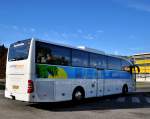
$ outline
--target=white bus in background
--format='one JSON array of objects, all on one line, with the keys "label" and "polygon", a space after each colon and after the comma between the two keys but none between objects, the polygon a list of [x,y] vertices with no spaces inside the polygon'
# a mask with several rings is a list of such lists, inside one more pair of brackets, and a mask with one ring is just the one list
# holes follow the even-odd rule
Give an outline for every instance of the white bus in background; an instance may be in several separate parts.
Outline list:
[{"label": "white bus in background", "polygon": [[31,102],[57,102],[61,101],[74,100],[78,101],[84,99],[84,98],[97,97],[108,95],[124,93],[131,92],[135,91],[135,76],[133,72],[134,66],[130,61],[121,57],[111,55],[107,55],[103,52],[99,52],[96,50],[92,50],[84,48],[76,48],[64,45],[48,42],[32,38],[30,39],[19,41],[10,45],[8,56],[6,72],[6,82],[5,97],[17,100]]}]

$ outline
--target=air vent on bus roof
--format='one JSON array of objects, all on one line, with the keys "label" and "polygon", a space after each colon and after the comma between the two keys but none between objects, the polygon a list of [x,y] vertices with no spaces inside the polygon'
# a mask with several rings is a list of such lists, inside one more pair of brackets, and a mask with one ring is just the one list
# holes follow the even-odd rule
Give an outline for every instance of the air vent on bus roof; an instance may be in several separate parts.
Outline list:
[{"label": "air vent on bus roof", "polygon": [[105,53],[104,51],[100,51],[96,49],[90,48],[83,46],[77,46],[77,48],[91,52],[102,54],[106,54]]}]

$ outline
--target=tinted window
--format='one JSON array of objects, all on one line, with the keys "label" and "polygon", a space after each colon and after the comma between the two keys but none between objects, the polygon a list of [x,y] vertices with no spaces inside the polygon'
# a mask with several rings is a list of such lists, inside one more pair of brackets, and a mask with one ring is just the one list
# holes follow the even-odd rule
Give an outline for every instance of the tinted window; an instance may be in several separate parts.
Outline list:
[{"label": "tinted window", "polygon": [[108,69],[119,70],[121,70],[121,60],[117,58],[113,57],[108,57]]},{"label": "tinted window", "polygon": [[106,68],[107,66],[107,62],[106,64],[107,60],[106,56],[102,55],[94,54],[90,54],[90,65],[91,67],[102,68]]},{"label": "tinted window", "polygon": [[55,65],[70,65],[70,61],[71,51],[70,49],[65,47],[59,46],[54,45],[45,43],[37,42],[36,45],[36,62],[39,63],[43,63]]},{"label": "tinted window", "polygon": [[24,60],[28,58],[29,51],[30,45],[30,41],[32,40],[25,40],[23,41],[19,41],[15,43],[10,45],[8,59],[9,61],[13,61]]},{"label": "tinted window", "polygon": [[124,71],[130,71],[130,67],[129,67],[131,64],[129,62],[125,60],[121,60],[122,66],[121,70],[122,69]]},{"label": "tinted window", "polygon": [[72,50],[72,65],[75,66],[83,66],[87,67],[88,65],[88,61],[89,57],[87,52],[82,51],[78,50]]}]

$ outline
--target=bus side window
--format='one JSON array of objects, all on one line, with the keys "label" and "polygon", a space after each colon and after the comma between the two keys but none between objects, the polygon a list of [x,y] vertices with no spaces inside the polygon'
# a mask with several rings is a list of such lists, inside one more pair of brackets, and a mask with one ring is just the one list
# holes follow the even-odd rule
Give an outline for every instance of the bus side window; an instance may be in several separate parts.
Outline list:
[{"label": "bus side window", "polygon": [[52,51],[51,54],[51,58],[52,62],[50,64],[58,65],[62,65],[66,66],[70,65],[71,61],[71,50],[68,48],[66,48],[62,46],[54,46],[53,44],[53,48],[50,50]]},{"label": "bus side window", "polygon": [[47,45],[44,43],[37,42],[36,45],[36,63],[41,63],[45,64],[47,61],[47,56],[46,56],[48,49]]},{"label": "bus side window", "polygon": [[53,56],[51,54],[47,54],[46,63],[49,64],[53,64],[53,60],[54,60]]},{"label": "bus side window", "polygon": [[121,60],[117,58],[113,57],[108,57],[108,69],[115,70],[121,70]]},{"label": "bus side window", "polygon": [[37,40],[36,45],[36,63],[50,64],[53,65],[62,65],[67,66],[71,64],[71,49],[66,47],[60,46],[55,45],[41,42],[38,42]]},{"label": "bus side window", "polygon": [[89,59],[88,61],[89,57],[89,54],[86,52],[78,50],[73,49],[72,52],[72,65],[75,66],[79,66],[88,67],[89,65]]},{"label": "bus side window", "polygon": [[42,57],[41,53],[38,53],[37,56],[36,61],[37,63],[41,63],[41,57]]},{"label": "bus side window", "polygon": [[90,53],[90,66],[96,68],[100,68],[104,69],[107,68],[107,60],[106,62],[107,58],[107,57],[103,55],[98,54]]}]

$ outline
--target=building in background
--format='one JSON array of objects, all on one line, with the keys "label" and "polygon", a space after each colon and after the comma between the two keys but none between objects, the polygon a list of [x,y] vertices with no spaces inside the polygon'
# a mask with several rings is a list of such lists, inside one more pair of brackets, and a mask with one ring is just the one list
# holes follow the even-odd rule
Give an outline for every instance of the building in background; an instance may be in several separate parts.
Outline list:
[{"label": "building in background", "polygon": [[136,75],[137,77],[137,81],[150,81],[150,53],[140,53],[142,54],[137,54],[132,56],[132,58],[135,64],[139,66],[140,70],[140,73]]},{"label": "building in background", "polygon": [[0,79],[5,79],[6,67],[7,51],[7,49],[4,45],[0,45]]}]

